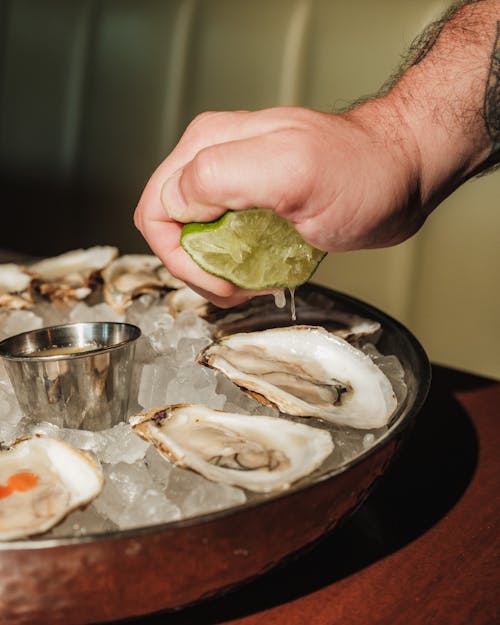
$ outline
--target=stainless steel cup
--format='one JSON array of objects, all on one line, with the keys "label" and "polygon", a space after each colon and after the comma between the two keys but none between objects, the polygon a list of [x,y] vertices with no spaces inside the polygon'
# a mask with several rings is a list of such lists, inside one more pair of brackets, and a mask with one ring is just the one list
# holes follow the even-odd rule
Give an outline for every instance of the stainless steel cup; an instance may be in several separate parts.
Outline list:
[{"label": "stainless steel cup", "polygon": [[0,352],[20,406],[26,416],[36,421],[46,421],[62,427],[96,430],[108,428],[126,419],[129,399],[136,339],[140,336],[141,330],[132,324],[108,322],[89,322],[59,325],[22,333],[8,338],[0,342]]}]

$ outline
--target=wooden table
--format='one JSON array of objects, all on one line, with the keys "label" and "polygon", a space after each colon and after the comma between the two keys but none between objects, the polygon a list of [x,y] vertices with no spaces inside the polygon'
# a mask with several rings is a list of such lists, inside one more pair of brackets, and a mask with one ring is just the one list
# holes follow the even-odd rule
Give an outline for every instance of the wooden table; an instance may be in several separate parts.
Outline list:
[{"label": "wooden table", "polygon": [[492,625],[500,623],[499,590],[500,394],[500,383],[435,365],[430,395],[409,439],[389,471],[365,503],[346,523],[301,557],[224,596],[175,613],[151,616],[126,622],[144,625],[395,625]]}]

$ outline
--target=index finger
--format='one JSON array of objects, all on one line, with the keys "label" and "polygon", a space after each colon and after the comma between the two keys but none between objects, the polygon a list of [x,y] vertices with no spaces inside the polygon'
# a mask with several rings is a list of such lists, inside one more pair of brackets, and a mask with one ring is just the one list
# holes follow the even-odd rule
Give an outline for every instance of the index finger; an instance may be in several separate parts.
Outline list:
[{"label": "index finger", "polygon": [[159,195],[155,191],[155,180],[152,179],[146,188],[140,200],[136,213],[136,224],[153,251],[173,275],[194,287],[198,292],[218,306],[227,307],[248,300],[256,293],[243,290],[227,281],[206,272],[193,261],[180,245],[180,237],[183,224],[170,219],[165,213],[159,200]]}]

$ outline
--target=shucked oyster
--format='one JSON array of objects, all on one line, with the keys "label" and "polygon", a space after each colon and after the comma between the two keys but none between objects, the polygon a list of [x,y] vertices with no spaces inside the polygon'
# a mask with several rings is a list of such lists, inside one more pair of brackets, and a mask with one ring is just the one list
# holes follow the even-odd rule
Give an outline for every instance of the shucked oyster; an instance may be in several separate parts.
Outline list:
[{"label": "shucked oyster", "polygon": [[86,454],[61,441],[46,437],[37,436],[30,438],[20,439],[9,449],[0,451],[0,541],[11,540],[47,531],[74,510],[89,503],[101,492],[103,484],[103,476],[95,462]]},{"label": "shucked oyster", "polygon": [[33,305],[31,294],[31,284],[33,276],[23,267],[13,263],[0,264],[0,307],[6,307],[12,309],[22,309],[31,308]]},{"label": "shucked oyster", "polygon": [[177,464],[191,469],[211,480],[237,486],[258,492],[266,492],[285,489],[292,483],[314,471],[333,450],[332,436],[326,431],[276,417],[236,414],[214,410],[201,405],[173,405],[156,408],[136,418],[132,428],[135,433],[154,444],[160,453]]},{"label": "shucked oyster", "polygon": [[390,381],[368,356],[341,338],[328,332],[323,328],[311,326],[294,326],[232,335],[215,342],[204,350],[197,359],[200,363],[221,371],[232,381],[261,402],[276,405],[280,411],[292,415],[318,417],[337,424],[358,428],[378,428],[387,424],[395,410],[397,401]]},{"label": "shucked oyster", "polygon": [[123,314],[134,298],[146,293],[160,292],[185,286],[183,282],[171,275],[159,259],[155,255],[139,254],[129,254],[116,259],[103,271],[104,287],[104,296],[108,304],[118,312]]},{"label": "shucked oyster", "polygon": [[36,283],[41,294],[52,300],[81,300],[87,298],[92,292],[100,280],[100,272],[118,255],[118,248],[109,246],[96,246],[86,249],[80,249],[67,252],[58,256],[42,260],[30,266],[30,270],[37,274]]},{"label": "shucked oyster", "polygon": [[320,297],[317,293],[315,297],[304,297],[300,295],[295,295],[295,317],[288,308],[278,308],[273,295],[264,295],[256,297],[249,301],[231,308],[223,309],[205,301],[204,305],[198,304],[197,311],[200,316],[216,326],[214,336],[218,338],[236,333],[297,325],[318,325],[339,336],[351,342],[362,342],[368,338],[372,342],[376,342],[381,327],[379,322],[340,310],[335,305],[331,298]]},{"label": "shucked oyster", "polygon": [[187,286],[185,286],[167,294],[166,301],[169,313],[173,317],[175,317],[181,313],[188,310],[194,312],[203,318],[205,318],[205,311],[209,301]]}]

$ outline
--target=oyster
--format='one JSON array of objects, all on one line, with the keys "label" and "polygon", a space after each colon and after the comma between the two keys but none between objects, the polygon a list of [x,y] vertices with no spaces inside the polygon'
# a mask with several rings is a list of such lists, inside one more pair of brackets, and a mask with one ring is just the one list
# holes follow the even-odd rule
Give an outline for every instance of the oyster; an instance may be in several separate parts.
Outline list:
[{"label": "oyster", "polygon": [[334,449],[331,436],[328,431],[276,417],[236,414],[211,409],[201,405],[173,405],[156,408],[136,417],[132,428],[135,433],[154,444],[160,453],[180,466],[190,468],[211,480],[237,486],[258,492],[269,492],[288,488],[292,483],[314,471]]},{"label": "oyster", "polygon": [[11,540],[47,531],[74,510],[89,503],[101,492],[103,485],[103,476],[97,464],[86,454],[62,441],[38,435],[30,438],[20,439],[9,448],[0,452],[0,541]]},{"label": "oyster", "polygon": [[104,270],[102,274],[104,281],[104,297],[108,304],[118,312],[123,314],[134,298],[146,293],[163,292],[169,289],[175,289],[184,286],[183,282],[172,276],[156,256],[144,254],[129,254],[116,259]]},{"label": "oyster", "polygon": [[31,265],[29,270],[37,274],[35,282],[38,292],[52,300],[82,300],[87,298],[100,282],[101,278],[100,272],[118,255],[118,248],[110,246],[97,246],[86,249],[80,249],[67,252],[58,256],[42,260]]},{"label": "oyster", "polygon": [[198,362],[220,371],[249,394],[263,403],[276,405],[280,411],[291,415],[316,417],[341,425],[365,429],[377,428],[387,425],[396,408],[397,400],[390,381],[368,356],[341,338],[328,332],[323,328],[311,326],[294,326],[233,335],[220,339],[209,346],[198,356]]},{"label": "oyster", "polygon": [[271,327],[286,327],[296,325],[316,325],[324,327],[329,331],[351,342],[362,342],[369,338],[371,342],[376,342],[381,328],[379,322],[340,310],[334,304],[331,299],[323,298],[315,298],[310,300],[300,296],[295,296],[295,319],[288,309],[276,307],[274,296],[269,295],[255,297],[250,301],[228,309],[221,309],[210,303],[204,306],[200,305],[197,310],[199,315],[216,326],[214,336],[218,338],[232,334],[265,329]]},{"label": "oyster", "polygon": [[31,284],[33,276],[25,268],[14,263],[0,264],[0,307],[6,307],[12,309],[24,309],[31,308],[33,304],[31,293]]},{"label": "oyster", "polygon": [[188,286],[185,286],[169,293],[166,297],[166,301],[169,313],[173,317],[175,317],[182,312],[189,310],[194,312],[204,319],[208,303],[207,299],[197,293]]}]

